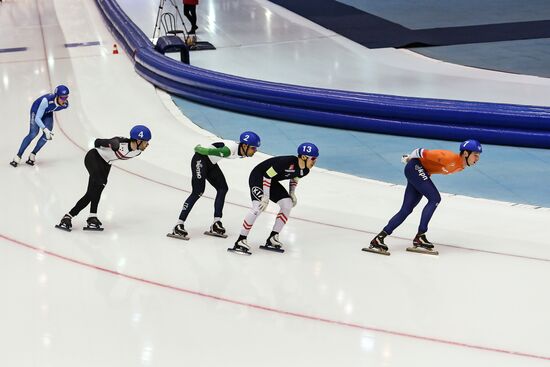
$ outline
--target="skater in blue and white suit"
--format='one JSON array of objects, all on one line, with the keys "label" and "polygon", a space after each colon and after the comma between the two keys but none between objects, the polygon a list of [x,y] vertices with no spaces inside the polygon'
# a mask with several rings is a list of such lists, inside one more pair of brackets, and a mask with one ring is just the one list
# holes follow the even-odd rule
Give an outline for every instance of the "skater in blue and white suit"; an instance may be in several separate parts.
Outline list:
[{"label": "skater in blue and white suit", "polygon": [[43,133],[32,151],[26,163],[33,166],[35,162],[35,157],[39,150],[44,146],[47,141],[52,139],[53,135],[53,112],[59,111],[68,108],[69,104],[68,100],[69,92],[68,86],[60,85],[55,88],[54,93],[45,94],[34,101],[31,107],[30,114],[30,127],[28,135],[22,141],[19,151],[10,164],[14,167],[17,167],[21,160],[22,155],[31,142],[38,134],[41,129]]}]

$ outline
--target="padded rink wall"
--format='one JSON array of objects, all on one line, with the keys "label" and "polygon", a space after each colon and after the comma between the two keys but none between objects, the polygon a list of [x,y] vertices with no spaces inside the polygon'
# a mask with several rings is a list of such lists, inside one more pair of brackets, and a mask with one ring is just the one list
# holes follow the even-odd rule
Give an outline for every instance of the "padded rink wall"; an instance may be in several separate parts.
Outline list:
[{"label": "padded rink wall", "polygon": [[254,80],[206,70],[181,63],[155,51],[149,38],[131,21],[115,0],[95,0],[108,24],[134,62],[137,73],[156,86],[171,93],[202,104],[249,114],[313,125],[396,135],[459,141],[474,138],[486,144],[521,146],[539,148],[550,148],[550,108],[530,106],[404,97],[313,88]]}]

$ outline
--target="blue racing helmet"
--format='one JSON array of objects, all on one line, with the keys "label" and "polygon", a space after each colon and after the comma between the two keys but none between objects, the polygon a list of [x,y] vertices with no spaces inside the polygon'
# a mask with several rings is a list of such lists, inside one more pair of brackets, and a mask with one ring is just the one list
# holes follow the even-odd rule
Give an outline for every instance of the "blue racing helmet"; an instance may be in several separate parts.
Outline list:
[{"label": "blue racing helmet", "polygon": [[63,96],[68,96],[70,92],[68,87],[64,85],[59,85],[55,88],[54,93],[56,97]]},{"label": "blue racing helmet", "polygon": [[309,142],[305,142],[305,143],[300,144],[297,149],[297,154],[300,155],[304,155],[312,157],[318,157],[319,155],[319,150],[315,144]]},{"label": "blue racing helmet", "polygon": [[152,138],[151,131],[146,126],[142,125],[136,125],[131,129],[130,134],[130,138],[135,140],[139,140],[148,141]]},{"label": "blue racing helmet", "polygon": [[482,153],[482,145],[476,140],[468,140],[460,144],[460,152],[464,151],[477,152]]},{"label": "blue racing helmet", "polygon": [[255,133],[251,131],[244,131],[240,136],[239,142],[242,144],[246,144],[250,146],[256,147],[260,147],[261,143],[261,140],[259,136]]}]

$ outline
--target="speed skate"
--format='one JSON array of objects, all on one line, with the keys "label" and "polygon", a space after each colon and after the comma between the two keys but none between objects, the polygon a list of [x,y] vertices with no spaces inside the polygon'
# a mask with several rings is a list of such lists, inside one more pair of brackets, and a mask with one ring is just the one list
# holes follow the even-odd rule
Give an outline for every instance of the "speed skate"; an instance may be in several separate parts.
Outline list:
[{"label": "speed skate", "polygon": [[373,253],[388,256],[392,254],[387,250],[381,249],[383,248],[378,248],[374,246],[370,246],[368,247],[362,248],[362,251],[369,252]]},{"label": "speed skate", "polygon": [[213,231],[205,231],[204,234],[207,235],[215,237],[226,238],[229,236],[225,234],[221,234]]},{"label": "speed skate", "polygon": [[167,233],[166,237],[174,238],[182,240],[184,240],[188,241],[190,238],[187,236],[179,235],[171,233]]},{"label": "speed skate", "polygon": [[93,227],[87,226],[82,228],[84,229],[82,230],[89,231],[102,231],[105,229],[101,227]]},{"label": "speed skate", "polygon": [[280,253],[284,253],[285,251],[281,246],[268,244],[266,243],[265,245],[261,246],[259,246],[259,248],[264,250],[276,252]]},{"label": "speed skate", "polygon": [[65,231],[70,232],[72,231],[72,229],[68,227],[60,225],[55,225],[55,228]]},{"label": "speed skate", "polygon": [[438,251],[432,249],[428,249],[420,246],[411,246],[406,249],[407,251],[412,252],[423,254],[435,255],[439,255]]}]

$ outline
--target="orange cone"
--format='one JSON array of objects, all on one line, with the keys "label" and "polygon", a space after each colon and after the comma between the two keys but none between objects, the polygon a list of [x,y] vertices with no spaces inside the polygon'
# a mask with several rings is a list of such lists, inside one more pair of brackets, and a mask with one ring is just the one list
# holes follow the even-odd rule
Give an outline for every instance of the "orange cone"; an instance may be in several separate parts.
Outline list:
[{"label": "orange cone", "polygon": [[114,43],[113,48],[112,54],[119,54],[118,48],[116,44],[115,45]]}]

